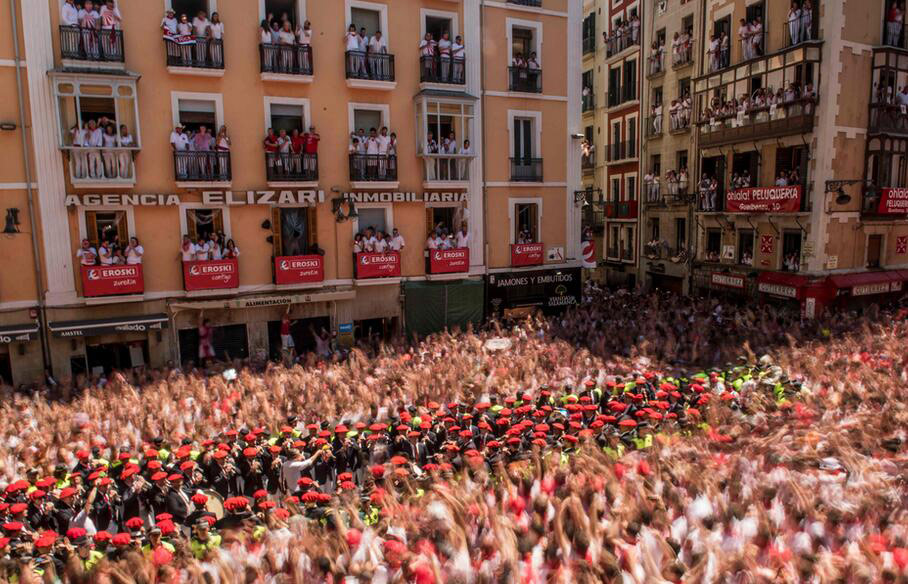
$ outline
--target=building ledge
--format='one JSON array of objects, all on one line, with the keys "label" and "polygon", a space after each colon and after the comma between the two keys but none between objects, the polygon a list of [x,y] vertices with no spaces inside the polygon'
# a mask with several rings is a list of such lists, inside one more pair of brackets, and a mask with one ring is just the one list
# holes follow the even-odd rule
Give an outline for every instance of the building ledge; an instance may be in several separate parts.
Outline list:
[{"label": "building ledge", "polygon": [[354,286],[363,287],[368,286],[391,285],[399,285],[403,278],[401,277],[387,277],[385,278],[354,279]]},{"label": "building ledge", "polygon": [[640,103],[639,99],[634,99],[625,101],[613,106],[609,106],[606,111],[606,113],[611,113],[634,107],[639,107]]},{"label": "building ledge", "polygon": [[124,180],[98,180],[86,179],[80,180],[76,179],[71,181],[73,188],[77,190],[82,189],[100,190],[101,189],[116,189],[131,188],[135,186],[136,182],[134,179]]},{"label": "building ledge", "polygon": [[638,42],[638,44],[633,44],[627,47],[621,51],[610,56],[607,56],[606,61],[608,63],[618,60],[624,57],[632,55],[633,53],[641,51],[641,46]]},{"label": "building ledge", "polygon": [[175,183],[178,188],[187,189],[199,189],[203,188],[222,189],[230,189],[232,186],[232,181],[176,181]]},{"label": "building ledge", "polygon": [[269,181],[266,183],[269,188],[312,189],[316,189],[319,185],[319,181]]},{"label": "building ledge", "polygon": [[470,277],[470,272],[455,272],[457,273],[435,274],[426,274],[425,278],[428,281],[448,281],[466,279]]},{"label": "building ledge", "polygon": [[292,284],[274,284],[273,290],[277,291],[308,290],[324,288],[327,286],[325,280],[320,282]]},{"label": "building ledge", "polygon": [[438,180],[434,181],[423,181],[422,185],[424,189],[430,190],[445,189],[466,189],[470,186],[470,181],[451,181]]},{"label": "building ledge", "polygon": [[235,296],[241,293],[237,288],[224,288],[222,289],[214,289],[190,291],[185,291],[185,298],[201,298],[223,296]]},{"label": "building ledge", "polygon": [[631,158],[619,159],[621,160],[609,161],[605,164],[610,167],[623,164],[632,163],[638,162],[638,157],[629,157]]},{"label": "building ledge", "polygon": [[61,59],[61,65],[64,70],[74,70],[82,72],[86,71],[97,72],[117,72],[126,70],[125,63],[126,62],[85,60],[77,59]]},{"label": "building ledge", "polygon": [[146,300],[145,294],[137,294],[135,295],[114,296],[96,297],[86,297],[82,298],[85,304],[90,306],[99,305],[106,305],[122,303],[126,303],[141,302]]},{"label": "building ledge", "polygon": [[351,181],[351,188],[361,190],[391,190],[398,189],[400,184],[399,181]]},{"label": "building ledge", "polygon": [[462,92],[466,93],[466,84],[441,83],[425,82],[420,82],[419,87],[419,91],[427,91],[425,90],[434,91],[457,92]]},{"label": "building ledge", "polygon": [[207,77],[218,78],[223,77],[225,73],[225,69],[222,68],[218,69],[210,68],[190,67],[168,66],[167,71],[171,74],[178,75]]},{"label": "building ledge", "polygon": [[365,79],[351,79],[346,79],[346,84],[348,88],[373,90],[382,91],[394,91],[397,87],[397,81],[380,81]]},{"label": "building ledge", "polygon": [[281,74],[279,73],[261,73],[261,80],[263,81],[292,83],[299,84],[311,84],[314,80],[314,75]]}]

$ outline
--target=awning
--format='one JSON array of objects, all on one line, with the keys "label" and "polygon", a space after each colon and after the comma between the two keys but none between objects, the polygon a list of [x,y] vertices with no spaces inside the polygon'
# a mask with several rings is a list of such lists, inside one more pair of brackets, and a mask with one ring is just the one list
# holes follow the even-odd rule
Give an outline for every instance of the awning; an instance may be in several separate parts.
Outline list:
[{"label": "awning", "polygon": [[908,271],[891,270],[833,275],[829,277],[829,282],[837,289],[839,294],[850,293],[851,296],[862,296],[902,291],[904,282],[908,277]]},{"label": "awning", "polygon": [[800,290],[809,284],[809,278],[805,276],[789,273],[782,272],[762,271],[758,277],[758,292],[777,297],[794,299],[799,300],[801,296]]},{"label": "awning", "polygon": [[0,344],[9,344],[15,342],[25,342],[35,339],[39,329],[37,323],[29,323],[29,324],[6,326],[0,327]]},{"label": "awning", "polygon": [[51,322],[48,327],[55,337],[84,337],[115,333],[144,332],[166,328],[168,321],[167,314],[153,314],[151,315],[142,315],[131,317],[123,317],[106,319]]}]

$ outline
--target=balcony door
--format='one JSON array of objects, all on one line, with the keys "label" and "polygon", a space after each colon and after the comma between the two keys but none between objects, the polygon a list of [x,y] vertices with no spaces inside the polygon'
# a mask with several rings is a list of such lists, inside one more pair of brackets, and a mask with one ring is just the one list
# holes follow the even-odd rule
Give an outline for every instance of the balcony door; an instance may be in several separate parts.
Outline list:
[{"label": "balcony door", "polygon": [[182,14],[186,14],[189,18],[190,22],[200,11],[204,11],[210,18],[209,4],[208,0],[171,0],[171,6],[178,19]]},{"label": "balcony door", "polygon": [[375,232],[381,231],[386,234],[390,232],[389,226],[387,222],[386,209],[382,207],[369,208],[357,207],[359,232],[364,232],[370,228]]},{"label": "balcony door", "polygon": [[301,24],[298,12],[298,4],[297,0],[265,0],[265,16],[271,15],[273,19],[280,23],[286,18],[290,21],[295,28],[297,24]]},{"label": "balcony door", "polygon": [[216,135],[217,131],[216,106],[215,102],[209,100],[179,99],[179,122],[184,127],[184,131],[189,131],[194,134],[199,131],[200,127],[205,126],[209,134]]},{"label": "balcony door", "polygon": [[[380,12],[373,10],[358,8],[353,7],[351,11],[352,24],[359,30],[365,28],[367,35],[371,38],[377,31],[381,29],[381,16]],[[383,36],[387,35],[387,31],[383,31]]]},{"label": "balcony door", "polygon": [[354,122],[355,130],[358,134],[362,129],[367,137],[373,128],[379,131],[383,125],[383,119],[382,112],[378,110],[362,110],[358,109],[354,111]]},{"label": "balcony door", "polygon": [[514,158],[521,161],[528,160],[535,157],[534,146],[534,142],[535,138],[533,128],[533,120],[529,118],[515,118],[513,131],[514,149]]},{"label": "balcony door", "polygon": [[308,129],[304,117],[304,109],[302,105],[272,103],[270,106],[270,126],[278,135],[282,129],[289,135],[296,129],[302,133]]}]

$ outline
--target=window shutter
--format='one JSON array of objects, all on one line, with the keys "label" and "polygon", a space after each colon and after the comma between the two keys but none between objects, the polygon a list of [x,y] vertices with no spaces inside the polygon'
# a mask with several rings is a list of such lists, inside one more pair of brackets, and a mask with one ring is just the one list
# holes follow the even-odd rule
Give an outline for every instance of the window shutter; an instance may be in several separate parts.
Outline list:
[{"label": "window shutter", "polygon": [[432,207],[425,207],[426,219],[426,238],[433,231],[435,226],[434,221],[434,215]]},{"label": "window shutter", "polygon": [[278,257],[283,255],[282,238],[282,209],[278,207],[273,207],[271,214],[273,245],[273,256]]},{"label": "window shutter", "polygon": [[212,210],[212,222],[215,233],[226,233],[224,228],[224,224],[223,211],[219,209]]},{"label": "window shutter", "polygon": [[127,212],[117,212],[117,228],[119,239],[121,245],[126,246],[128,242],[130,235],[128,231],[127,216]]},{"label": "window shutter", "polygon": [[94,247],[98,245],[98,233],[96,216],[96,212],[92,211],[85,211],[86,236]]},{"label": "window shutter", "polygon": [[529,205],[529,211],[528,224],[530,227],[530,232],[534,242],[539,242],[541,238],[539,232],[538,227],[538,205],[534,203]]},{"label": "window shutter", "polygon": [[195,210],[191,209],[187,209],[186,212],[187,234],[194,243],[196,241],[198,236],[196,218],[196,214]]},{"label": "window shutter", "polygon": [[317,233],[317,207],[310,207],[305,209],[307,225],[307,243],[310,248],[316,243],[318,238]]}]

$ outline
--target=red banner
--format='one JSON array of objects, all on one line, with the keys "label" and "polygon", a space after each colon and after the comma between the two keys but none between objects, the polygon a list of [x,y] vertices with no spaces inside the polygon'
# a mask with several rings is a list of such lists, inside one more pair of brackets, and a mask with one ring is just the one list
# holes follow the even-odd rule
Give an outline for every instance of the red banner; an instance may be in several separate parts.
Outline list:
[{"label": "red banner", "polygon": [[802,190],[800,185],[793,186],[763,187],[736,189],[729,191],[726,195],[726,212],[799,212]]},{"label": "red banner", "polygon": [[515,244],[511,245],[511,266],[531,266],[543,264],[544,258],[544,249],[542,243],[534,243],[530,244]]},{"label": "red banner", "polygon": [[880,190],[880,199],[877,211],[878,214],[895,215],[903,215],[908,214],[908,189],[904,188],[884,188]]},{"label": "red banner", "polygon": [[392,277],[399,277],[401,274],[401,260],[399,252],[383,253],[362,253],[356,254],[356,279],[362,279]]},{"label": "red banner", "polygon": [[470,261],[469,248],[454,248],[456,249],[434,250],[429,250],[430,270],[430,274],[439,274],[465,272],[469,271]]},{"label": "red banner", "polygon": [[275,283],[280,285],[287,284],[316,283],[324,281],[324,266],[323,257],[319,255],[306,255],[304,256],[283,256],[275,258]]},{"label": "red banner", "polygon": [[142,265],[97,266],[81,266],[82,290],[84,297],[96,297],[132,294],[142,294],[144,290],[144,283]]},{"label": "red banner", "polygon": [[188,291],[237,288],[239,284],[238,259],[226,259],[222,260],[200,261],[183,261],[184,289]]}]

